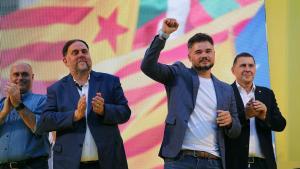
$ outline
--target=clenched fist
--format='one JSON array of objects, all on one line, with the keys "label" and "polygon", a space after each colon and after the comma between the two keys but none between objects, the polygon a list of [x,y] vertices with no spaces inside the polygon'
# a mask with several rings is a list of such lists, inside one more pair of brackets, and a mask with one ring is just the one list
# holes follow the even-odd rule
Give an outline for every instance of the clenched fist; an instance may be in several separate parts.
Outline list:
[{"label": "clenched fist", "polygon": [[179,25],[177,21],[175,20],[177,19],[170,18],[166,18],[165,20],[164,18],[162,29],[163,32],[169,35],[178,29]]}]

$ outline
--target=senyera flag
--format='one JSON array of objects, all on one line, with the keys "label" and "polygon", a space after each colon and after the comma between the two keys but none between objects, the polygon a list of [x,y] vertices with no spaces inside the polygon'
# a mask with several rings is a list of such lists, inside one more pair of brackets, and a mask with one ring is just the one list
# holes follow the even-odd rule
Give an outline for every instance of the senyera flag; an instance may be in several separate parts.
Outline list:
[{"label": "senyera flag", "polygon": [[[263,1],[253,0],[226,0],[222,1],[198,0],[170,0],[166,1],[156,0],[111,0],[107,1],[101,0],[79,0],[65,1],[57,0],[49,1],[44,0],[31,3],[24,7],[1,16],[0,25],[0,36],[1,40],[0,51],[1,86],[5,84],[9,77],[9,69],[12,64],[24,61],[32,65],[35,75],[33,92],[45,94],[47,86],[69,73],[63,64],[61,50],[64,43],[68,40],[76,38],[85,40],[90,46],[94,70],[110,73],[119,76],[133,113],[131,119],[125,124],[120,126],[128,158],[129,168],[134,169],[148,168],[153,169],[163,168],[163,161],[157,156],[162,138],[167,107],[167,101],[164,86],[146,77],[139,69],[141,60],[147,47],[160,28],[162,20],[166,17],[176,18],[180,24],[178,31],[174,33],[168,41],[165,48],[161,54],[159,61],[166,64],[171,64],[177,61],[181,61],[188,65],[186,41],[195,33],[202,32],[210,34],[214,37],[217,58],[213,72],[221,79],[230,83],[234,81],[230,69],[234,55],[241,51],[252,52],[256,57],[257,63],[267,65],[258,69],[257,83],[269,86],[268,61],[265,34],[265,11]],[[250,38],[255,35],[255,39]]]}]

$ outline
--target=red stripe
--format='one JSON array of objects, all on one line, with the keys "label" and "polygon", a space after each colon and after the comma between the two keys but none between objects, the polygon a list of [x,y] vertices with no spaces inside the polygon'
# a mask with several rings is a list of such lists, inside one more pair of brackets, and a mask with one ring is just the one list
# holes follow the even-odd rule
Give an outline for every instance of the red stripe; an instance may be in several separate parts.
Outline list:
[{"label": "red stripe", "polygon": [[156,17],[152,20],[148,22],[141,27],[136,31],[133,44],[133,48],[135,49],[140,48],[146,46],[150,43],[153,38],[156,33],[157,35],[157,30],[159,22],[164,18],[165,18],[166,14],[167,13],[164,13]]},{"label": "red stripe", "polygon": [[186,23],[185,28],[185,32],[188,32],[195,28],[205,24],[213,20],[213,18],[206,12],[204,8],[200,3],[198,0],[191,0],[190,10],[189,13]]},{"label": "red stripe", "polygon": [[246,6],[252,3],[257,2],[257,0],[237,0],[235,1],[241,5],[239,6],[243,6],[241,7]]},{"label": "red stripe", "polygon": [[155,105],[145,114],[147,115],[151,114],[153,112],[162,105],[167,102],[167,97],[166,96],[164,97]]},{"label": "red stripe", "polygon": [[131,138],[125,142],[126,152],[127,157],[132,157],[143,153],[149,150],[157,145],[161,143],[161,141],[163,134],[164,125],[162,123],[161,125],[154,127],[143,132]]},{"label": "red stripe", "polygon": [[[176,60],[180,60],[186,57],[187,53],[187,49],[186,45],[181,45],[177,47],[167,51],[162,52],[160,58],[159,57],[159,62],[164,63],[168,63]],[[121,78],[123,78],[138,71],[140,71],[141,60],[139,60],[122,67],[117,73],[116,71],[115,75]]]},{"label": "red stripe", "polygon": [[59,23],[72,24],[76,24],[86,17],[93,8],[89,7],[38,7],[40,8],[36,8],[19,10],[15,12],[9,14],[2,17],[0,23],[0,29],[6,29],[27,28],[41,26],[42,26]]},{"label": "red stripe", "polygon": [[245,28],[251,19],[252,18],[248,19],[250,18],[246,19],[242,21],[235,25],[233,31],[234,31],[234,35],[237,36],[239,35],[241,31]]},{"label": "red stripe", "polygon": [[228,38],[229,34],[229,31],[228,30],[224,30],[224,31],[218,33],[213,36],[214,43],[216,44],[220,43],[224,41]]},{"label": "red stripe", "polygon": [[0,68],[4,68],[20,59],[25,59],[37,61],[48,61],[61,60],[62,56],[61,51],[65,42],[57,42],[53,43],[45,42],[39,42],[37,43],[31,44],[18,48],[4,50],[0,51],[0,60],[1,60],[0,64]]},{"label": "red stripe", "polygon": [[[33,93],[44,94],[48,93],[47,92],[47,87],[48,87],[57,81],[34,81],[32,89]],[[38,73],[37,71],[36,73]]]},{"label": "red stripe", "polygon": [[133,105],[155,94],[164,90],[164,86],[158,83],[154,83],[152,84],[147,86],[126,91],[125,92],[128,99],[129,104],[132,105]]},{"label": "red stripe", "polygon": [[153,168],[154,169],[164,169],[164,165],[162,164],[159,165]]}]

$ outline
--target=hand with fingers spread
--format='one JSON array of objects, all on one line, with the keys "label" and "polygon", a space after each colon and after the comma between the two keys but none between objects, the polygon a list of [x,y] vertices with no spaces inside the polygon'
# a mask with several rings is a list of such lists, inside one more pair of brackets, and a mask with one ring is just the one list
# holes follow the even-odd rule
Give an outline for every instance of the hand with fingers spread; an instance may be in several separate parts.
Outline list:
[{"label": "hand with fingers spread", "polygon": [[226,126],[230,127],[232,123],[232,119],[231,115],[229,111],[217,110],[217,125],[218,123],[219,127],[223,127]]},{"label": "hand with fingers spread", "polygon": [[257,112],[255,110],[253,106],[254,99],[252,98],[251,98],[246,105],[245,110],[246,119],[250,119],[249,118],[257,116]]},{"label": "hand with fingers spread", "polygon": [[102,94],[98,92],[94,98],[92,98],[92,105],[93,111],[99,115],[104,115],[104,100],[101,95]]},{"label": "hand with fingers spread", "polygon": [[167,34],[169,35],[178,29],[179,25],[176,19],[170,18],[166,18],[163,22],[162,31]]},{"label": "hand with fingers spread", "polygon": [[265,120],[266,116],[267,108],[265,104],[258,100],[256,100],[251,104],[253,104],[253,108],[256,112],[258,114],[255,116],[262,120]]},{"label": "hand with fingers spread", "polygon": [[13,104],[11,105],[15,107],[17,106],[21,103],[21,99],[20,88],[14,83],[8,82],[5,87],[5,89],[4,89],[6,94],[9,99],[11,104]]},{"label": "hand with fingers spread", "polygon": [[79,121],[81,119],[85,116],[86,106],[86,97],[84,94],[79,100],[78,102],[77,109],[74,114],[74,118],[72,119],[75,121]]}]

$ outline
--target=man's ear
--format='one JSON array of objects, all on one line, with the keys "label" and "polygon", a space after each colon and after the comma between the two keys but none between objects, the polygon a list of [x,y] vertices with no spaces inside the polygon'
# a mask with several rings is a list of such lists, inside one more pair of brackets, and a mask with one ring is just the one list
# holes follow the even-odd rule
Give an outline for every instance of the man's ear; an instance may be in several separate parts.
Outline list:
[{"label": "man's ear", "polygon": [[233,75],[234,73],[234,64],[231,68],[231,71]]},{"label": "man's ear", "polygon": [[191,60],[190,52],[191,52],[189,48],[188,50],[188,58],[190,62]]},{"label": "man's ear", "polygon": [[63,61],[65,65],[67,65],[67,61],[66,57],[63,57]]}]

